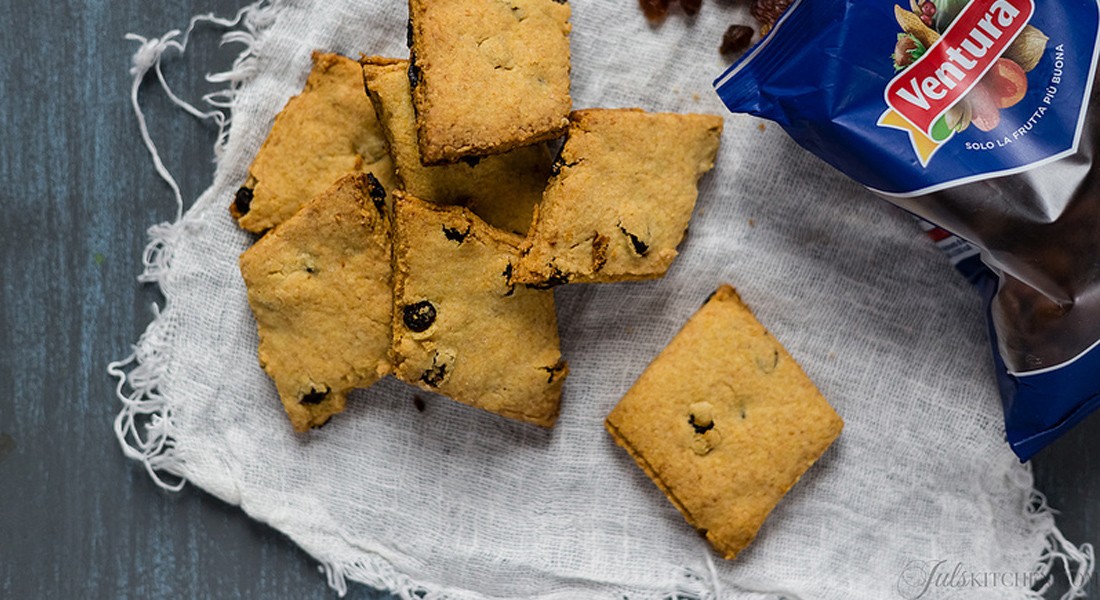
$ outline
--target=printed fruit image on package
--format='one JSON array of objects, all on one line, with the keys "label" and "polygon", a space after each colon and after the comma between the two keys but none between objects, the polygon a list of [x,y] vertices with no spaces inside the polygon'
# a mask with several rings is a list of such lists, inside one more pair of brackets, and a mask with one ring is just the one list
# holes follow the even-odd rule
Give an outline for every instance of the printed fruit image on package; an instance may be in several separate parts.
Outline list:
[{"label": "printed fruit image on package", "polygon": [[[1000,125],[1002,109],[1013,108],[1025,98],[1028,88],[1027,71],[1035,69],[1045,52],[1048,39],[1038,28],[1028,24],[1034,8],[1030,2],[1020,2],[1018,7],[1008,0],[994,3],[986,10],[978,10],[978,4],[968,10],[960,3],[941,0],[944,10],[938,9],[934,0],[925,0],[911,10],[894,6],[895,17],[901,29],[892,57],[895,70],[899,72],[886,88],[887,109],[879,120],[879,126],[894,127],[907,133],[921,164],[926,166],[934,153],[957,133],[961,133],[972,125],[984,132],[991,132]],[[943,35],[934,27],[943,28]]]},{"label": "printed fruit image on package", "polygon": [[[993,130],[1000,122],[1000,110],[1013,107],[1025,97],[1028,85],[1026,73],[1034,69],[1045,52],[1048,39],[1041,31],[1027,24],[1006,47],[1004,55],[993,62],[990,68],[966,94],[956,99],[951,108],[937,120],[932,132],[936,141],[941,141],[953,132],[963,132],[972,124],[987,132]],[[925,0],[910,12],[896,5],[895,13],[902,30],[893,57],[896,71],[905,71],[927,53],[942,36],[933,27],[933,16],[945,17],[934,22],[941,28],[952,25],[961,8],[957,2],[952,8],[939,11],[933,0]],[[946,43],[938,47],[955,49],[938,71],[944,78],[935,77],[931,87],[932,93],[943,92],[944,96],[966,78],[966,72],[980,64],[975,57],[986,55],[1006,33],[990,15],[955,48]],[[915,94],[909,94],[909,99],[923,97],[923,90],[915,88],[916,80],[906,78],[914,87]],[[953,6],[949,1],[940,0],[946,6]],[[942,84],[948,90],[937,90]]]},{"label": "printed fruit image on package", "polygon": [[1100,406],[1100,173],[1095,163],[1100,145],[1100,102],[1094,89],[1100,33],[1100,3],[1096,0],[914,0],[850,3],[834,0],[794,1],[766,37],[714,82],[719,95],[728,108],[776,121],[802,146],[878,194],[927,222],[926,230],[957,267],[985,296],[1004,406],[1008,442],[1024,461]]}]

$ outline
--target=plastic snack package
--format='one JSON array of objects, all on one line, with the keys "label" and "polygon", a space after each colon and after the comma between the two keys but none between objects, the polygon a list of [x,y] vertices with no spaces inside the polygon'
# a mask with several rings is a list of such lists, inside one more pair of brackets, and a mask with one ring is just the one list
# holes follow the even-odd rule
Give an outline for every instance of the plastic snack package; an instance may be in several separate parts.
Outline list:
[{"label": "plastic snack package", "polygon": [[1100,406],[1100,170],[1096,164],[1100,144],[1100,101],[1093,87],[1100,44],[1100,2],[1096,0],[900,0],[906,3],[803,0],[794,2],[763,40],[714,82],[718,94],[730,110],[776,121],[802,146],[874,192],[925,221],[928,233],[985,297],[1009,445],[1025,461]]}]

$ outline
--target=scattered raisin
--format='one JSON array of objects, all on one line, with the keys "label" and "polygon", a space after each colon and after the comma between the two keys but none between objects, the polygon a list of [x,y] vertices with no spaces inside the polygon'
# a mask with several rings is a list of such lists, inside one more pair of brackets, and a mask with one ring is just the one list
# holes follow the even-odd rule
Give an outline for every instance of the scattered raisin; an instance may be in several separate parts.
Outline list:
[{"label": "scattered raisin", "polygon": [[572,167],[579,163],[578,162],[570,163],[566,163],[560,155],[552,164],[551,167],[551,175],[556,176],[560,175],[561,171],[564,167]]},{"label": "scattered raisin", "polygon": [[436,364],[433,358],[433,366],[422,374],[420,380],[421,381],[433,388],[437,387],[445,380],[447,373],[447,364]]},{"label": "scattered raisin", "polygon": [[432,303],[426,301],[422,301],[415,304],[407,305],[403,308],[403,320],[406,327],[410,330],[417,333],[423,332],[432,326],[436,318],[436,310]]},{"label": "scattered raisin", "polygon": [[312,387],[310,393],[304,395],[299,401],[300,404],[307,405],[317,405],[321,403],[326,399],[329,392],[328,388],[323,388],[323,390],[319,391]]},{"label": "scattered raisin", "polygon": [[508,290],[504,295],[505,297],[509,297],[513,295],[515,290],[514,287],[515,284],[512,282],[513,266],[511,262],[509,262],[502,273],[502,275],[505,279]]},{"label": "scattered raisin", "polygon": [[384,214],[385,205],[386,191],[380,182],[373,173],[367,173],[367,177],[369,188],[369,196],[372,202],[380,214]]},{"label": "scattered raisin", "polygon": [[420,68],[417,66],[415,53],[411,54],[408,70],[408,77],[411,90],[414,89],[419,85],[421,75]]},{"label": "scattered raisin", "polygon": [[240,187],[236,193],[234,201],[234,206],[238,214],[242,216],[247,214],[250,210],[254,195],[252,189],[247,187]]},{"label": "scattered raisin", "polygon": [[413,404],[418,412],[424,412],[426,409],[426,403],[424,399],[420,396],[413,396]]},{"label": "scattered raisin", "polygon": [[559,360],[553,367],[542,367],[542,370],[547,371],[549,375],[547,383],[552,384],[556,378],[566,370],[567,366],[566,362],[563,360]]},{"label": "scattered raisin", "polygon": [[680,5],[686,14],[692,16],[698,14],[701,8],[702,0],[680,0]]},{"label": "scattered raisin", "polygon": [[544,282],[535,284],[525,284],[525,286],[531,289],[546,290],[569,283],[569,277],[553,266],[551,274]]},{"label": "scattered raisin", "polygon": [[421,374],[419,381],[432,388],[438,388],[447,378],[453,366],[455,360],[453,355],[449,356],[437,350],[433,355],[432,360],[432,365]]},{"label": "scattered raisin", "polygon": [[620,231],[630,239],[634,252],[638,255],[643,257],[649,252],[649,245],[635,235],[629,232],[620,223],[619,227]]},{"label": "scattered raisin", "polygon": [[458,244],[462,244],[470,232],[470,228],[469,225],[465,231],[461,231],[456,228],[450,228],[443,225],[442,229],[446,238],[451,241],[457,242]]},{"label": "scattered raisin", "polygon": [[670,0],[639,0],[641,8],[647,19],[654,22],[662,20],[667,15],[669,8]]},{"label": "scattered raisin", "polygon": [[545,285],[550,288],[569,283],[569,277],[559,271],[557,271],[546,281]]},{"label": "scattered raisin", "polygon": [[551,166],[551,174],[556,177],[560,172],[563,165],[563,155],[565,147],[564,142],[558,149]]},{"label": "scattered raisin", "polygon": [[713,420],[709,421],[706,425],[697,424],[695,415],[693,414],[689,416],[689,423],[693,428],[696,434],[702,435],[714,428],[714,424]]},{"label": "scattered raisin", "polygon": [[735,56],[744,52],[750,46],[754,33],[751,27],[743,25],[731,25],[724,34],[720,49],[721,54],[725,56]]}]

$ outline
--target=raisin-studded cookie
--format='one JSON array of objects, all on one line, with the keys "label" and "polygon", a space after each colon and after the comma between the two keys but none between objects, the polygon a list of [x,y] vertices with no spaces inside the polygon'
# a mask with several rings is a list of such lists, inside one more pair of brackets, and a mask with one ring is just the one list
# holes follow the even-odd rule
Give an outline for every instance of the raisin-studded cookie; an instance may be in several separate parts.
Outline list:
[{"label": "raisin-studded cookie", "polygon": [[843,422],[784,348],[760,325],[732,288],[722,285],[651,364],[606,419],[607,430],[667,496],[692,526],[704,533],[712,545],[728,559],[732,559],[752,541],[769,512],[840,434]]},{"label": "raisin-studded cookie", "polygon": [[365,56],[361,60],[367,89],[387,139],[402,189],[413,196],[439,204],[466,206],[492,226],[525,235],[531,225],[534,206],[539,202],[550,175],[552,156],[543,143],[516,149],[498,156],[489,156],[482,159],[469,159],[450,165],[427,167],[422,164],[417,139],[417,126],[407,74],[409,61]]},{"label": "raisin-studded cookie", "polygon": [[515,273],[516,281],[530,284],[553,285],[572,282],[607,282],[661,277],[676,256],[694,208],[699,178],[713,168],[724,120],[712,115],[651,113],[635,109],[616,110],[592,109],[572,113],[568,137],[523,249],[523,257]]},{"label": "raisin-studded cookie", "polygon": [[570,105],[570,6],[563,0],[409,0],[412,63],[409,72],[418,119],[421,156],[425,164],[450,163],[464,157],[501,153],[514,148],[559,137],[566,127]]},{"label": "raisin-studded cookie", "polygon": [[561,389],[568,369],[560,353],[553,293],[512,284],[510,277],[520,238],[491,227],[463,207],[435,205],[395,191],[394,284],[394,372],[402,380],[496,414],[546,427],[552,426],[558,417]]},{"label": "raisin-studded cookie", "polygon": [[369,98],[363,92],[362,72],[357,62],[339,55],[314,52],[312,70],[301,94],[291,99],[275,119],[272,129],[250,167],[247,182],[238,191],[229,209],[243,229],[256,233],[264,232],[294,215],[301,207],[343,175],[353,171],[372,173],[388,191],[394,184],[393,168],[384,137]]},{"label": "raisin-studded cookie", "polygon": [[272,378],[294,428],[299,431],[322,425],[334,414],[344,410],[346,393],[354,388],[366,387],[389,373],[392,328],[391,226],[386,207],[386,192],[373,174],[348,174],[241,254],[240,266],[260,334],[259,357],[261,365]]}]

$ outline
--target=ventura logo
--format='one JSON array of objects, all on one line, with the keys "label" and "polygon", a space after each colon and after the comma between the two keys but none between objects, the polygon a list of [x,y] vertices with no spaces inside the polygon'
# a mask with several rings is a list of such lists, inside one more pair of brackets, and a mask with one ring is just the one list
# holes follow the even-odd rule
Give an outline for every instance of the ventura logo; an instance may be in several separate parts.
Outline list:
[{"label": "ventura logo", "polygon": [[[879,120],[879,125],[908,131],[923,166],[927,164],[935,150],[953,136],[954,130],[946,119],[949,111],[974,89],[1026,27],[1034,12],[1034,0],[973,0],[962,10],[944,33],[936,39],[929,39],[923,54],[890,82],[885,91],[885,99],[889,108]],[[899,8],[899,21],[909,18]]]}]

